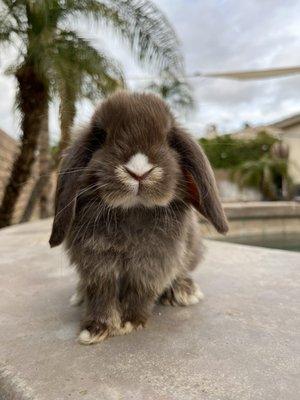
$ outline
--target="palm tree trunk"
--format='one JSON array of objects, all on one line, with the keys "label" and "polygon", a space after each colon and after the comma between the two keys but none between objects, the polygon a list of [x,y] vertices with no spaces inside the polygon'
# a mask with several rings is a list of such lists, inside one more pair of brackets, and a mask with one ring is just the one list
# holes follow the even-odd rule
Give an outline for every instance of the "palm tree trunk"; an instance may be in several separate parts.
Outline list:
[{"label": "palm tree trunk", "polygon": [[47,114],[47,118],[44,119],[40,138],[40,154],[39,158],[40,170],[40,176],[34,186],[20,222],[25,222],[29,221],[33,212],[38,199],[40,199],[40,218],[48,218],[51,214],[49,207],[49,188],[48,184],[52,174],[57,167],[63,152],[69,145],[71,138],[71,129],[73,125],[76,112],[75,98],[66,86],[62,86],[60,92],[60,109],[59,107],[61,135],[57,154],[54,161],[50,162],[49,157],[49,144],[48,121],[48,112]]},{"label": "palm tree trunk", "polygon": [[51,192],[50,187],[51,180],[50,180],[52,169],[50,154],[49,133],[49,118],[48,112],[44,119],[41,133],[39,147],[40,145],[39,162],[40,178],[39,178],[42,182],[42,189],[39,197],[40,203],[40,216],[42,219],[50,217],[50,201],[49,197]]},{"label": "palm tree trunk", "polygon": [[22,116],[22,122],[21,124],[22,132],[20,152],[14,162],[9,180],[5,190],[0,210],[0,228],[7,226],[11,224],[16,204],[23,188],[30,176],[33,163],[35,159],[39,136],[43,119],[48,106],[48,91],[47,87],[36,74],[32,64],[28,63],[23,65],[16,73],[16,77],[18,81],[19,93],[19,106]]},{"label": "palm tree trunk", "polygon": [[60,89],[60,108],[59,106],[60,124],[61,135],[58,149],[57,158],[58,162],[59,162],[64,151],[69,145],[71,140],[71,129],[73,125],[76,113],[76,97],[72,89],[69,89],[67,85],[63,85]]},{"label": "palm tree trunk", "polygon": [[50,209],[49,192],[50,194],[49,186],[52,170],[52,164],[50,156],[49,139],[49,111],[47,108],[42,124],[40,136],[39,141],[39,177],[35,183],[21,219],[20,222],[25,222],[29,221],[37,203],[40,199],[40,217],[45,218],[49,217],[51,213]]}]

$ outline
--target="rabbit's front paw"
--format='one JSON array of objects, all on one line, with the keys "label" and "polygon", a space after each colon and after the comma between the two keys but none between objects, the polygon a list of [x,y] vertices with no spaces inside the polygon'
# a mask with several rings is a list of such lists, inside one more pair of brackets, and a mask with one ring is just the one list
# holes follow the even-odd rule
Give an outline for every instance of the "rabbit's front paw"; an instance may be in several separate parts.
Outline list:
[{"label": "rabbit's front paw", "polygon": [[123,323],[120,329],[120,333],[118,334],[127,334],[133,331],[134,330],[140,330],[144,328],[145,327],[145,323],[141,321],[141,322],[134,321],[134,322],[127,321]]},{"label": "rabbit's front paw", "polygon": [[198,285],[193,282],[192,279],[188,277],[179,278],[174,281],[170,287],[166,289],[159,299],[161,304],[165,305],[180,306],[187,306],[197,304],[200,300],[204,298],[204,296]]},{"label": "rabbit's front paw", "polygon": [[115,330],[115,335],[125,335],[130,333],[134,330],[134,326],[131,322],[127,321],[123,323],[119,328]]},{"label": "rabbit's front paw", "polygon": [[88,326],[84,327],[84,328],[80,333],[78,339],[81,344],[90,345],[88,344],[98,343],[104,340],[109,337],[124,335],[128,334],[135,329],[139,329],[142,325],[137,326],[129,321],[124,322],[124,323],[113,326],[109,326],[105,324],[100,322],[94,321],[95,322],[90,322]]},{"label": "rabbit's front paw", "polygon": [[110,336],[110,332],[108,326],[104,323],[96,321],[92,321],[88,323],[80,333],[78,339],[81,344],[83,344],[87,345],[100,342],[104,340],[109,336]]}]

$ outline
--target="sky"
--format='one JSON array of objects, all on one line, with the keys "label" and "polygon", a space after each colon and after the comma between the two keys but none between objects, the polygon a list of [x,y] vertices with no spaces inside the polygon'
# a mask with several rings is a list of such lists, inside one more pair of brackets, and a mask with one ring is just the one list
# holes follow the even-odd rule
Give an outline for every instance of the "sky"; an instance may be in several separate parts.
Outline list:
[{"label": "sky", "polygon": [[[181,49],[185,59],[185,66],[188,74],[198,71],[205,72],[216,72],[284,67],[300,65],[300,0],[155,0],[156,5],[162,10],[175,28],[181,44]],[[300,76],[245,82],[221,79],[207,79],[201,78],[190,80],[194,93],[196,104],[195,111],[186,118],[184,122],[196,136],[204,135],[206,125],[215,124],[221,132],[229,132],[240,128],[245,122],[254,125],[270,123],[284,117],[300,112]],[[149,72],[137,65],[133,60],[128,49],[109,33],[96,26],[82,24],[78,29],[100,49],[104,49],[111,55],[118,59],[128,78],[138,76],[149,76]],[[0,62],[0,128],[16,138],[19,133],[18,118],[13,109],[15,92],[15,83],[12,77],[4,76],[3,71],[13,58],[13,53],[1,51]],[[83,103],[78,106],[76,122],[80,124],[88,120],[93,110],[93,106]],[[57,112],[58,106],[55,102],[51,107],[50,127],[53,137],[58,136]],[[128,79],[129,87],[133,89],[141,89],[142,82]]]}]

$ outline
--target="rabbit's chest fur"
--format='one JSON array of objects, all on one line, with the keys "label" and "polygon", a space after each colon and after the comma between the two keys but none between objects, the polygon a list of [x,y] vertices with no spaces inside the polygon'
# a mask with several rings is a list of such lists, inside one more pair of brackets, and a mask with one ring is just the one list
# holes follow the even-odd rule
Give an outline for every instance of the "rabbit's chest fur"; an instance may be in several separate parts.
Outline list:
[{"label": "rabbit's chest fur", "polygon": [[118,210],[111,210],[103,209],[96,213],[87,205],[80,209],[74,221],[74,225],[67,240],[67,246],[72,262],[85,268],[93,275],[113,270],[118,274],[125,271],[132,273],[161,275],[161,279],[172,279],[180,270],[185,268],[186,261],[189,257],[192,222],[192,210],[181,203],[174,203],[169,208]]},{"label": "rabbit's chest fur", "polygon": [[145,252],[147,248],[156,247],[159,245],[165,248],[171,246],[180,239],[184,231],[189,212],[188,208],[181,205],[174,204],[169,207],[158,207],[154,209],[139,208],[129,209],[130,210],[100,208],[98,212],[93,209],[89,209],[89,203],[86,206],[79,210],[74,223],[74,229],[72,229],[72,236],[69,241],[69,247],[78,246],[98,252],[113,250],[127,253],[134,249],[139,248]]}]

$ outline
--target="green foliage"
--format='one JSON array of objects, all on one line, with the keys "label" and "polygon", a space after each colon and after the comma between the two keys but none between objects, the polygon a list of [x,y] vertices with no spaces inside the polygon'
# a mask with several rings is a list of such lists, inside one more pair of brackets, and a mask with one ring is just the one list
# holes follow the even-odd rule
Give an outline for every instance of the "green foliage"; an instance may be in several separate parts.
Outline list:
[{"label": "green foliage", "polygon": [[94,101],[121,87],[125,86],[122,70],[116,61],[94,47],[90,41],[80,37],[76,30],[71,30],[68,24],[82,16],[98,23],[103,28],[112,28],[114,32],[123,42],[127,44],[138,61],[149,68],[155,68],[159,74],[167,73],[176,76],[183,73],[183,62],[175,32],[161,11],[151,2],[147,0],[45,0],[41,1],[25,0],[0,0],[0,44],[13,45],[17,47],[18,53],[16,62],[8,68],[8,72],[16,75],[23,65],[31,65],[38,77],[50,90],[50,97],[57,94],[68,93],[67,101],[75,102],[84,96]]},{"label": "green foliage", "polygon": [[[40,82],[43,82],[49,100],[58,95],[64,106],[64,112],[70,110],[68,123],[71,127],[76,112],[75,103],[83,98],[87,98],[92,101],[96,101],[117,89],[125,87],[125,81],[122,70],[117,61],[95,47],[88,39],[82,38],[74,28],[74,22],[83,17],[98,24],[103,29],[111,28],[119,39],[130,48],[132,53],[140,63],[157,71],[159,75],[168,74],[175,77],[183,74],[183,62],[177,37],[173,29],[163,14],[151,1],[144,0],[5,0],[0,0],[0,45],[16,46],[17,50],[16,61],[6,71],[11,74],[18,75],[23,68],[30,67]],[[16,108],[20,109],[20,96],[16,97]],[[63,122],[66,129],[66,121]]]},{"label": "green foliage", "polygon": [[[16,50],[16,59],[7,71],[17,77],[19,93],[16,97],[16,106],[21,113],[22,129],[22,145],[4,194],[0,211],[0,223],[2,227],[10,224],[14,208],[22,187],[29,178],[34,156],[37,152],[38,141],[49,100],[58,93],[61,99],[60,110],[62,137],[61,143],[68,143],[70,129],[76,112],[75,102],[83,97],[94,100],[124,85],[123,73],[116,62],[94,47],[90,41],[80,37],[74,26],[74,22],[86,17],[91,22],[98,22],[103,29],[112,28],[114,32],[124,44],[128,45],[132,53],[140,63],[149,68],[154,68],[159,74],[168,73],[178,76],[183,75],[183,61],[177,37],[169,22],[157,7],[150,0],[0,0],[0,46],[14,46]],[[0,55],[0,63],[7,54]]]},{"label": "green foliage", "polygon": [[183,62],[177,37],[173,29],[163,14],[151,1],[144,0],[44,0],[0,0],[0,44],[6,43],[16,45],[19,51],[17,67],[23,62],[30,62],[35,68],[36,72],[44,78],[48,78],[49,70],[53,65],[53,56],[65,51],[70,52],[71,46],[76,50],[80,51],[80,47],[87,44],[80,41],[76,31],[68,29],[68,22],[77,17],[83,16],[99,23],[104,27],[111,27],[117,36],[130,47],[133,54],[144,66],[155,68],[158,72],[167,71],[176,75],[183,73]]},{"label": "green foliage", "polygon": [[53,71],[52,78],[52,89],[55,94],[56,91],[61,94],[62,86],[68,93],[73,101],[77,100],[83,97],[87,98],[93,101],[112,92],[118,88],[125,86],[124,78],[121,70],[117,63],[102,52],[98,51],[86,40],[80,37],[74,32],[60,32],[53,41],[53,48],[51,51],[51,57],[53,68],[48,71]]},{"label": "green foliage", "polygon": [[248,161],[253,161],[260,160],[265,155],[269,154],[270,149],[273,144],[279,140],[263,131],[260,131],[255,138],[248,140],[235,138],[230,135],[226,135],[218,136],[212,139],[202,138],[199,141],[212,165],[216,169],[225,169],[229,170],[238,166]]},{"label": "green foliage", "polygon": [[214,169],[224,169],[229,171],[229,176],[232,181],[236,182],[241,189],[248,187],[256,188],[260,191],[265,199],[272,200],[277,200],[287,196],[292,183],[291,179],[288,172],[288,161],[272,155],[271,148],[279,140],[268,134],[264,130],[257,134],[255,138],[249,140],[235,138],[230,135],[217,136],[217,137],[210,139],[203,138],[199,140]]},{"label": "green foliage", "polygon": [[259,189],[263,195],[265,199],[272,200],[277,200],[282,198],[283,184],[285,181],[286,189],[290,186],[290,178],[288,172],[288,165],[287,160],[274,157],[266,154],[258,160],[253,160],[247,161],[233,168],[231,172],[231,179],[236,182],[240,188],[250,187]]}]

